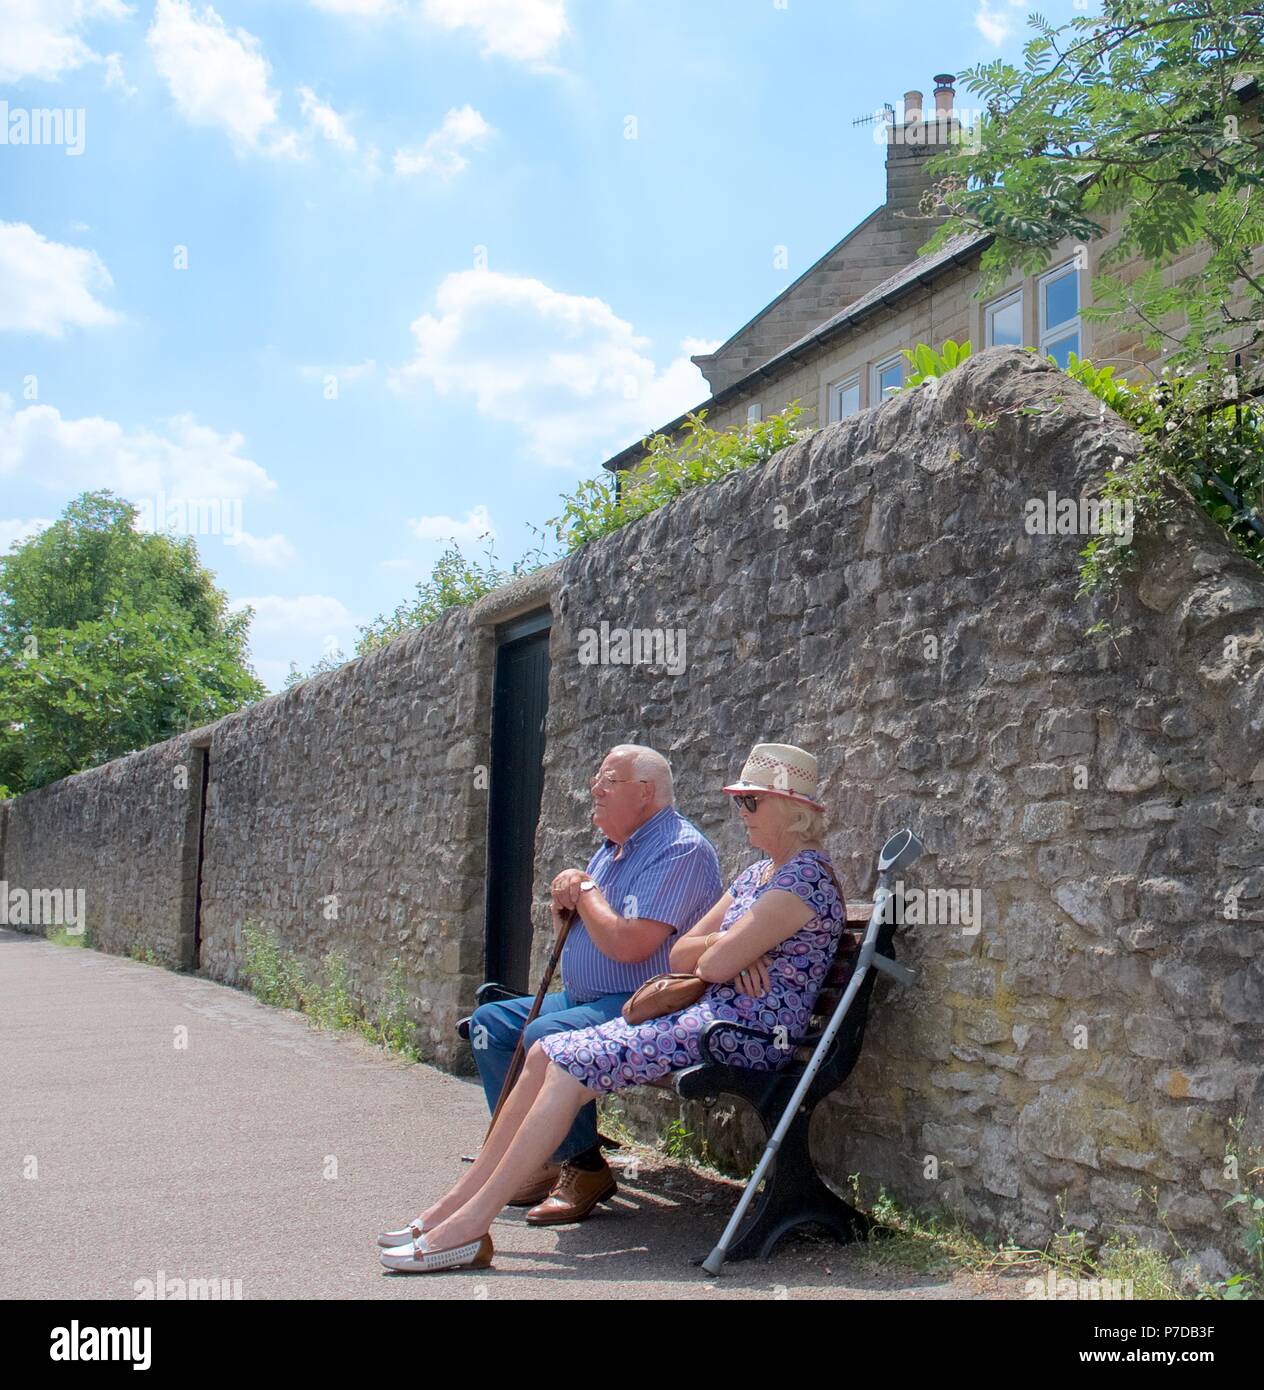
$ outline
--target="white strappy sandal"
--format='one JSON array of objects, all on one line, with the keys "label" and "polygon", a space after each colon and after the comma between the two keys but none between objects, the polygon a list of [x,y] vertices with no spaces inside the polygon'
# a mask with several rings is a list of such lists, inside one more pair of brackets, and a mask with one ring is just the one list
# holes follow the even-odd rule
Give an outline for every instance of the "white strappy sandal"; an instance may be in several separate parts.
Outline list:
[{"label": "white strappy sandal", "polygon": [[388,1270],[411,1273],[443,1272],[463,1268],[490,1268],[494,1251],[490,1234],[484,1234],[479,1240],[457,1247],[440,1251],[429,1251],[424,1233],[411,1242],[383,1252],[380,1257],[381,1264]]}]

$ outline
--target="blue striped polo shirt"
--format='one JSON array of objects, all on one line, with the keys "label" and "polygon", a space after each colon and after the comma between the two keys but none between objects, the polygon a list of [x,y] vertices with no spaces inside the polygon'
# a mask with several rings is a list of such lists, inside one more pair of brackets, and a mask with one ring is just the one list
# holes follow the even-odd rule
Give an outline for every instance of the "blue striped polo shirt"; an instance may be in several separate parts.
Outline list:
[{"label": "blue striped polo shirt", "polygon": [[669,971],[669,952],[677,935],[689,930],[714,904],[723,891],[717,854],[705,836],[673,807],[664,808],[629,835],[618,858],[615,844],[607,839],[590,860],[585,873],[596,882],[612,908],[622,916],[665,922],[674,928],[654,954],[637,963],[618,962],[604,955],[592,940],[581,916],[577,914],[566,940],[560,965],[566,992],[576,1004],[614,993],[631,993],[653,975]]}]

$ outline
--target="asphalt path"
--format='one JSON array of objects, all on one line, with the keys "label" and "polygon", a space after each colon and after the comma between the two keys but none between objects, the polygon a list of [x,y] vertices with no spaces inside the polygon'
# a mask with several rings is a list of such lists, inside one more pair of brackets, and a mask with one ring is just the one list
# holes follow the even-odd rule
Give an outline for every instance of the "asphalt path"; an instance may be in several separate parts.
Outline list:
[{"label": "asphalt path", "polygon": [[528,1227],[521,1211],[509,1208],[493,1226],[494,1269],[407,1277],[381,1271],[375,1239],[380,1228],[400,1226],[450,1185],[487,1125],[482,1091],[473,1081],[397,1058],[355,1036],[317,1031],[299,1014],[264,1006],[247,994],[212,981],[0,929],[0,1021],[4,1059],[0,1084],[0,1298],[133,1299],[160,1284],[168,1298],[192,1281],[244,1299],[852,1299],[1020,1298],[1021,1281],[949,1273],[921,1276],[875,1272],[862,1253],[813,1236],[794,1238],[769,1261],[732,1264],[715,1281],[691,1263],[712,1248],[740,1188],[640,1149],[635,1180],[622,1173],[618,1198],[584,1223],[548,1229]]}]

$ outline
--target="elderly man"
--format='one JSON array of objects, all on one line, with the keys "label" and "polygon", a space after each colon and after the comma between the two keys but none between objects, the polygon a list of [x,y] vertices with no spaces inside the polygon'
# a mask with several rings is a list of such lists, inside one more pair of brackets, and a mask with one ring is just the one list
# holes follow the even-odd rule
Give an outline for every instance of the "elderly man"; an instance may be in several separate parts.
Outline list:
[{"label": "elderly man", "polygon": [[[612,747],[591,782],[594,824],[606,838],[584,870],[564,869],[551,883],[554,926],[567,908],[577,912],[561,956],[562,990],[546,996],[539,1016],[525,1031],[526,1050],[543,1035],[585,1028],[614,1019],[631,993],[650,977],[668,971],[670,947],[676,935],[689,931],[724,891],[715,850],[698,829],[675,810],[671,769],[666,759],[656,751],[636,744]],[[580,1221],[616,1191],[616,1182],[599,1146],[595,1103],[583,1108],[552,1161],[522,1188],[510,1204],[530,1207],[526,1220],[541,1225]],[[471,1019],[470,1037],[489,1107],[494,1109],[533,998],[525,997],[481,1005]]]}]

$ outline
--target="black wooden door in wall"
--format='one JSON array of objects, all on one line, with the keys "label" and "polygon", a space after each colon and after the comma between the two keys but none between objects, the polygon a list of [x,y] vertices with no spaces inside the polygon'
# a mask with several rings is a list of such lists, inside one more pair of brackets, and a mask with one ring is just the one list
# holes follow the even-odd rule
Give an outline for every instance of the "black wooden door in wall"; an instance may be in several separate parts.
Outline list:
[{"label": "black wooden door in wall", "polygon": [[529,977],[535,836],[543,783],[544,724],[547,711],[550,613],[546,611],[507,623],[498,632],[493,704],[486,907],[486,977],[524,993],[532,992]]}]

